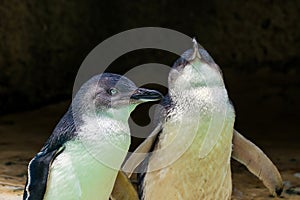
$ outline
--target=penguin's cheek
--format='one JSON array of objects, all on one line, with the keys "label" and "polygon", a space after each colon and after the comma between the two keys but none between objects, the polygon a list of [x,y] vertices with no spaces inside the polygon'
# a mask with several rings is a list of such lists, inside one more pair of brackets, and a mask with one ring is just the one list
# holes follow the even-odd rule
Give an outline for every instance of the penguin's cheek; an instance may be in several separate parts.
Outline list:
[{"label": "penguin's cheek", "polygon": [[112,102],[111,98],[97,98],[95,99],[94,100],[94,105],[96,110],[100,110],[110,108],[112,107]]},{"label": "penguin's cheek", "polygon": [[125,107],[133,103],[131,101],[129,98],[128,96],[128,98],[116,99],[112,100],[111,103],[111,107],[114,108],[118,108]]}]

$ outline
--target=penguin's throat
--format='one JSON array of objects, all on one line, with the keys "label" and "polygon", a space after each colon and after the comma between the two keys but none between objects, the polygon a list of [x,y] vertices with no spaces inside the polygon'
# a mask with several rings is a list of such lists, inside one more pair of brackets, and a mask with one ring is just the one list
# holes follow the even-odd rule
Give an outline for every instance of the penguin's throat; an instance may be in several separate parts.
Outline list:
[{"label": "penguin's throat", "polygon": [[173,80],[171,84],[169,84],[173,89],[178,91],[195,89],[201,87],[211,88],[216,87],[224,87],[224,83],[222,75],[216,68],[209,65],[205,63],[202,63],[199,59],[195,59],[194,61],[184,67],[184,68],[180,73],[179,77],[177,79]]},{"label": "penguin's throat", "polygon": [[179,117],[181,116],[185,118],[188,116],[198,116],[200,113],[203,117],[205,116],[210,117],[215,114],[221,112],[228,107],[230,103],[228,97],[225,87],[199,87],[186,90],[176,90],[170,91],[170,96],[174,105],[173,114]]},{"label": "penguin's throat", "polygon": [[94,109],[88,110],[88,108],[85,112],[81,112],[84,114],[78,115],[80,119],[81,120],[87,122],[92,119],[97,119],[98,121],[104,119],[102,120],[107,120],[118,121],[123,123],[127,122],[132,111],[135,109],[136,105],[128,105],[130,106],[126,106],[117,108],[109,107],[111,108],[101,109]]},{"label": "penguin's throat", "polygon": [[107,118],[119,121],[126,122],[126,124],[132,111],[135,109],[136,105],[128,105],[130,106],[126,106],[118,108],[109,108],[106,110],[101,112],[97,112],[97,116],[101,118]]},{"label": "penguin's throat", "polygon": [[79,128],[78,132],[78,136],[81,141],[87,146],[92,148],[99,149],[99,145],[107,144],[123,150],[127,151],[130,144],[130,131],[128,123],[123,121],[118,120],[110,117],[105,116],[93,117],[95,118],[85,117],[83,120],[83,125]]}]

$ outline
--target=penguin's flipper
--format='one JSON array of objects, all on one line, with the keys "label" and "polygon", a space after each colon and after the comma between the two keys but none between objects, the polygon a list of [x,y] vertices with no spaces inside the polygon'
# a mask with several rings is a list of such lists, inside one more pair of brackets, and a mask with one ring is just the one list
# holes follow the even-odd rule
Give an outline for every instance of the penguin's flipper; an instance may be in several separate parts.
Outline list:
[{"label": "penguin's flipper", "polygon": [[113,190],[110,197],[111,200],[139,200],[138,195],[132,184],[125,174],[123,172],[119,171],[115,182]]},{"label": "penguin's flipper", "polygon": [[44,196],[46,190],[48,175],[51,164],[57,155],[58,155],[64,150],[64,146],[59,148],[51,151],[47,151],[47,150],[39,152],[29,163],[28,168],[28,176],[26,184],[24,190],[23,200],[41,200],[45,197]]},{"label": "penguin's flipper", "polygon": [[144,159],[145,159],[152,148],[159,134],[162,130],[162,123],[158,123],[158,124],[156,127],[149,136],[149,137],[146,138],[143,143],[138,146],[138,147],[131,155],[126,161],[122,168],[122,169],[126,175],[130,178],[135,169],[141,164]]},{"label": "penguin's flipper", "polygon": [[235,130],[234,129],[233,136],[233,148],[232,157],[239,162],[246,166],[248,170],[260,179],[263,183],[269,190],[272,195],[275,196],[280,195],[283,189],[283,184],[281,176],[277,168],[272,162],[264,153],[264,152],[255,145],[250,141],[248,140]]}]

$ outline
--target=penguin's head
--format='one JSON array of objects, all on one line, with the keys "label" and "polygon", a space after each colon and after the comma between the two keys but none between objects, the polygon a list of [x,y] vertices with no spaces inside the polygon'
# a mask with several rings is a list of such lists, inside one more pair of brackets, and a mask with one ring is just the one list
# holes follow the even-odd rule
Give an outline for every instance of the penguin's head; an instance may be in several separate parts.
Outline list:
[{"label": "penguin's head", "polygon": [[217,64],[213,60],[205,49],[198,45],[197,41],[193,38],[193,48],[186,51],[174,64],[172,69],[169,74],[169,89],[172,90],[180,90],[180,91],[193,89],[201,87],[211,87],[219,85],[222,86],[224,85],[221,71]]},{"label": "penguin's head", "polygon": [[88,114],[100,114],[107,113],[111,112],[116,113],[120,111],[124,112],[129,115],[137,105],[144,102],[161,100],[162,96],[158,91],[142,88],[138,88],[132,81],[125,77],[120,75],[109,73],[103,73],[93,77],[84,84],[80,89],[76,95],[72,103],[73,110],[75,109],[81,113]]}]

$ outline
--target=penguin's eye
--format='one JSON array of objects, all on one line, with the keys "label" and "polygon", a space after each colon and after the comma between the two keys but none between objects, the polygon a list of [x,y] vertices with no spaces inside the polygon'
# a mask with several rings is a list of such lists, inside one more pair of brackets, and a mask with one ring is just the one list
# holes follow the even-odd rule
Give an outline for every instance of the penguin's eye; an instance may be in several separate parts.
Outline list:
[{"label": "penguin's eye", "polygon": [[111,88],[107,91],[109,95],[113,96],[117,94],[118,92],[119,91],[115,88]]}]

